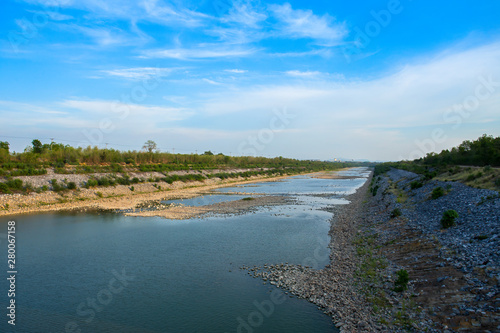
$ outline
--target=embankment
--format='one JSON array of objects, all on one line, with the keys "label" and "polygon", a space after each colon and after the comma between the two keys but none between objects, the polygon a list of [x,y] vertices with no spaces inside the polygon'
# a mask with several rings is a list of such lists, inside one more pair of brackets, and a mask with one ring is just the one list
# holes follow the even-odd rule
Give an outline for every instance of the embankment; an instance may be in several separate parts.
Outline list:
[{"label": "embankment", "polygon": [[[138,206],[150,201],[190,198],[205,194],[210,191],[218,188],[265,181],[276,181],[289,176],[252,176],[252,177],[221,180],[217,178],[205,179],[204,181],[176,182],[169,184],[163,181],[137,184],[133,186],[119,185],[86,189],[82,188],[58,193],[51,191],[40,193],[33,192],[27,195],[17,194],[8,194],[0,195],[0,216],[4,216],[54,211],[98,209],[107,210],[133,210]],[[176,218],[174,213],[171,218]]]},{"label": "embankment", "polygon": [[[370,180],[352,196],[348,197],[352,204],[332,208],[333,215],[331,229],[331,264],[320,270],[294,265],[275,265],[252,270],[253,274],[317,305],[332,318],[341,332],[403,332],[407,331],[448,332],[491,332],[500,331],[500,253],[500,198],[497,192],[472,188],[456,182],[425,181],[417,174],[393,169],[383,175],[377,176],[370,185]],[[452,227],[443,230],[440,222],[444,212],[451,209],[457,211],[459,216]],[[432,194],[437,187],[443,190],[440,196]]]}]

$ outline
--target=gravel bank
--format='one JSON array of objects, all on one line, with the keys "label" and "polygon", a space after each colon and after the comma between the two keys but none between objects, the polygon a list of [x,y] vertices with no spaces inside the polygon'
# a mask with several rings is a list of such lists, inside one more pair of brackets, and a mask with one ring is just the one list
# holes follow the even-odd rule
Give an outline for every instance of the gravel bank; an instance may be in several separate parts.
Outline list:
[{"label": "gravel bank", "polygon": [[[382,294],[381,299],[389,301],[394,308],[382,307],[377,315],[382,320],[390,322],[397,314],[393,310],[406,307],[403,318],[398,323],[417,331],[442,332],[500,332],[499,270],[500,230],[500,199],[497,192],[473,188],[455,182],[423,181],[419,175],[406,171],[393,169],[376,179],[373,186],[379,186],[375,196],[371,197],[365,208],[365,217],[362,226],[364,234],[373,236],[372,250],[388,261],[388,266],[380,271],[380,279],[372,286]],[[397,269],[407,269],[410,279],[408,289],[405,293],[394,293],[390,287]],[[444,211],[450,209],[457,211],[459,215],[454,226],[443,230],[440,221]],[[432,200],[432,191],[439,186],[444,190],[444,195]],[[423,182],[421,187],[411,189],[411,182]],[[399,209],[400,215],[395,217],[395,209]]]},{"label": "gravel bank", "polygon": [[[251,274],[315,304],[332,318],[341,332],[500,332],[499,264],[500,236],[500,199],[497,192],[472,188],[459,183],[432,181],[423,182],[421,188],[411,189],[411,182],[420,180],[420,175],[400,170],[393,170],[379,177],[372,186],[379,186],[375,196],[367,192],[370,180],[354,194],[348,197],[352,204],[332,208],[333,216],[330,234],[331,262],[326,268],[318,270],[298,265],[279,264],[248,268]],[[443,211],[454,208],[459,214],[456,226],[442,231],[440,221]],[[396,281],[400,270],[408,271],[409,281],[403,290],[396,291]],[[440,186],[445,190],[445,195],[436,199],[430,198],[433,189]],[[402,215],[394,214],[394,209],[399,209]]]},{"label": "gravel bank", "polygon": [[329,209],[334,215],[329,233],[331,240],[329,246],[331,250],[331,264],[320,270],[315,270],[311,268],[298,265],[279,264],[253,268],[249,271],[256,277],[259,277],[278,287],[282,288],[299,297],[306,299],[320,307],[326,314],[330,315],[341,332],[373,332],[384,328],[374,321],[370,313],[372,308],[367,304],[363,295],[359,293],[358,289],[353,283],[359,262],[353,242],[357,231],[361,211],[360,207],[368,189],[370,178],[366,183],[353,194],[346,198],[352,202],[348,205],[337,206]]}]

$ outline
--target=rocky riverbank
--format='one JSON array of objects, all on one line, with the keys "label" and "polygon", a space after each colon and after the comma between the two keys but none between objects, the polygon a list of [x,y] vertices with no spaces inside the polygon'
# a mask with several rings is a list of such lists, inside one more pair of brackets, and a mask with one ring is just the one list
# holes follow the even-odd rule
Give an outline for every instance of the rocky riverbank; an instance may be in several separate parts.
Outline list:
[{"label": "rocky riverbank", "polygon": [[[332,208],[331,243],[330,265],[318,270],[298,265],[279,264],[251,268],[250,273],[297,296],[311,301],[332,318],[341,332],[402,332],[407,331],[448,332],[500,332],[499,266],[500,232],[500,199],[497,192],[471,188],[459,183],[449,182],[425,181],[415,174],[399,170],[391,170],[387,174],[376,177],[370,186],[369,181],[353,195],[348,197],[352,204]],[[441,229],[440,220],[444,211],[452,208],[458,212],[457,225],[445,230]],[[441,197],[432,198],[432,192],[437,186],[445,190]],[[423,182],[416,186],[414,182]]]},{"label": "rocky riverbank", "polygon": [[366,302],[364,297],[353,283],[360,260],[356,254],[354,241],[360,219],[362,201],[365,199],[370,179],[355,193],[346,198],[352,202],[348,205],[343,205],[328,209],[335,215],[332,221],[330,232],[331,263],[323,269],[318,270],[298,265],[281,264],[255,268],[250,272],[256,277],[260,277],[274,285],[284,289],[297,296],[308,300],[319,306],[326,314],[330,315],[341,332],[373,332],[384,328],[371,317],[371,306]]}]

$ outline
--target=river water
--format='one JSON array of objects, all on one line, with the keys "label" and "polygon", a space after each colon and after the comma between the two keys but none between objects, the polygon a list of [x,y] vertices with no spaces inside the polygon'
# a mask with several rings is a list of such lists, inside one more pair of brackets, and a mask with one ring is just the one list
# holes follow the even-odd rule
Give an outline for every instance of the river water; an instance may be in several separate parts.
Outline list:
[{"label": "river water", "polygon": [[[337,332],[330,318],[308,302],[282,293],[274,287],[250,276],[241,266],[248,266],[280,263],[301,264],[319,268],[328,263],[329,220],[332,214],[321,209],[328,206],[348,203],[344,196],[353,192],[365,182],[368,171],[361,168],[345,172],[359,179],[317,179],[306,176],[293,177],[282,181],[261,183],[222,189],[212,197],[183,200],[184,205],[197,205],[234,199],[230,193],[244,193],[283,194],[295,199],[296,204],[262,208],[246,214],[176,221],[155,217],[131,217],[108,213],[59,213],[28,215],[0,219],[0,249],[4,262],[0,284],[1,306],[5,313],[0,316],[0,332],[90,332]],[[5,237],[8,220],[16,222],[16,326],[7,325],[8,288],[7,275],[7,241]]]}]

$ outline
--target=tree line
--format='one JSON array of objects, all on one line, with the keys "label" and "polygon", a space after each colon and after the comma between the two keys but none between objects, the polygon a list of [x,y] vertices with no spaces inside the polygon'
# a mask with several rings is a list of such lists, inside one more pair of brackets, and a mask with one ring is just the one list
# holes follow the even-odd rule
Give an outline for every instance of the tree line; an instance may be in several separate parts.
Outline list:
[{"label": "tree line", "polygon": [[54,142],[43,144],[40,140],[34,139],[30,147],[21,153],[10,153],[8,142],[0,141],[0,176],[38,175],[47,173],[46,168],[53,167],[57,173],[123,172],[127,170],[167,172],[177,170],[189,170],[241,168],[271,168],[275,169],[296,168],[313,171],[320,170],[332,170],[359,164],[353,163],[336,163],[320,161],[302,160],[279,157],[271,158],[247,156],[229,156],[221,153],[217,154],[207,151],[202,154],[176,154],[157,151],[155,142],[148,140],[145,144],[142,151],[122,151],[114,149],[101,149],[97,147],[75,147]]}]

